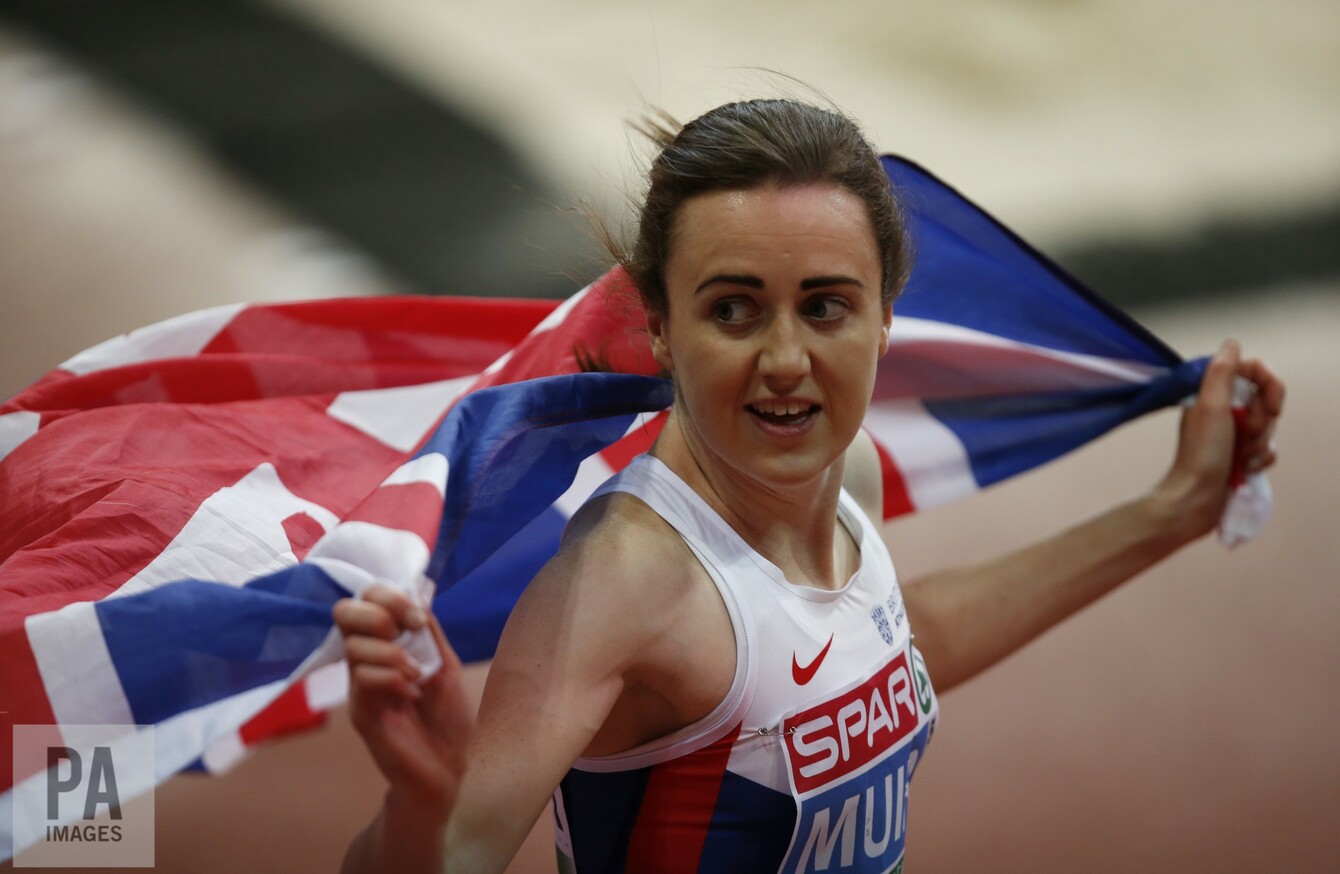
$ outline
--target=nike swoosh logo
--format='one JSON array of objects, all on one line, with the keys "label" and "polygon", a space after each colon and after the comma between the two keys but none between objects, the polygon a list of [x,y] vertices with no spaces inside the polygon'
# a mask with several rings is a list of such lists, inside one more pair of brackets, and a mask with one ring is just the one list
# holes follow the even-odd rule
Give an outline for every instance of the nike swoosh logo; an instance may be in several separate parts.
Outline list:
[{"label": "nike swoosh logo", "polygon": [[829,640],[815,658],[808,665],[801,667],[793,650],[792,676],[795,683],[802,686],[807,684],[811,681],[827,654],[833,641],[833,634],[830,634]]}]

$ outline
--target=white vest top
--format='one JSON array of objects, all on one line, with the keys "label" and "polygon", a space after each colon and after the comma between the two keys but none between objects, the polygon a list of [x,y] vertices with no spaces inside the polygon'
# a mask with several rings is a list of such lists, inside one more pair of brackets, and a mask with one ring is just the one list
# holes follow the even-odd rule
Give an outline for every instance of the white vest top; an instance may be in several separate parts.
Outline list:
[{"label": "white vest top", "polygon": [[561,869],[580,871],[786,871],[890,872],[901,868],[906,829],[908,784],[938,719],[938,705],[921,657],[914,647],[892,561],[875,526],[844,490],[837,515],[860,549],[861,566],[843,588],[832,591],[789,583],[779,568],[755,551],[694,491],[658,459],[643,454],[591,496],[620,491],[635,495],[675,528],[713,580],[727,609],[736,641],[735,675],[729,693],[707,717],[666,737],[616,755],[578,760],[554,796]]}]

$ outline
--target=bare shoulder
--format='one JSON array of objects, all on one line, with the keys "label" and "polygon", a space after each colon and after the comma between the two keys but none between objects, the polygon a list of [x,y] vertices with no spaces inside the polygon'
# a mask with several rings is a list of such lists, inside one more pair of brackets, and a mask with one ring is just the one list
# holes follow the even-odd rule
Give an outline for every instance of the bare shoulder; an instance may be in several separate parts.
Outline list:
[{"label": "bare shoulder", "polygon": [[707,582],[706,573],[674,528],[640,500],[623,493],[613,493],[588,502],[571,519],[558,552],[527,587],[513,619],[523,622],[559,623],[573,629],[599,630],[605,657],[618,663],[636,655],[649,639],[659,634],[684,602],[684,595]]},{"label": "bare shoulder", "polygon": [[866,431],[860,430],[845,454],[843,482],[843,487],[856,501],[877,526],[883,519],[883,485],[881,461],[873,440]]},{"label": "bare shoulder", "polygon": [[694,559],[672,528],[641,502],[626,495],[616,494],[589,501],[572,520],[559,551],[526,587],[504,629],[485,688],[457,814],[453,818],[449,843],[462,847],[486,844],[506,849],[498,859],[513,851],[573,762],[596,742],[621,750],[660,730],[660,723],[648,723],[641,713],[664,719],[665,709],[637,708],[637,719],[626,716],[627,703],[649,673],[665,663],[666,628],[689,624],[681,608],[676,620],[676,592],[691,591]]},{"label": "bare shoulder", "polygon": [[622,671],[621,694],[586,750],[586,755],[606,755],[627,750],[697,722],[719,705],[732,685],[736,670],[736,637],[720,591],[696,555],[668,522],[634,496],[616,493],[593,502],[573,521],[563,550],[571,563],[560,567],[569,584],[587,589],[589,603],[604,617],[600,628],[591,631],[608,636],[606,659]]},{"label": "bare shoulder", "polygon": [[557,569],[569,576],[571,583],[590,586],[619,601],[630,600],[646,609],[660,602],[674,602],[687,587],[695,586],[706,579],[705,572],[688,546],[670,524],[640,499],[626,493],[616,492],[589,502],[574,515],[565,533],[557,557]]}]

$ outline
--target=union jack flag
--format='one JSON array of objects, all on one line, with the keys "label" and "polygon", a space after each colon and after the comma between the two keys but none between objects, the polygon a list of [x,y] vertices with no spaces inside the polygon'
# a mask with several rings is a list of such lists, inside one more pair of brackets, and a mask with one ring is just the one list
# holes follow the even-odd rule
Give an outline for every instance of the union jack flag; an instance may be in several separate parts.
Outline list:
[{"label": "union jack flag", "polygon": [[[564,302],[402,297],[220,307],[146,327],[82,352],[0,408],[0,720],[0,860],[41,836],[12,833],[13,813],[44,774],[12,772],[11,725],[54,724],[77,749],[80,724],[154,726],[158,780],[190,766],[223,770],[261,739],[313,726],[344,697],[346,680],[330,605],[376,581],[434,594],[433,606],[463,659],[488,658],[516,596],[556,547],[564,522],[596,485],[652,444],[673,394],[649,354],[640,304],[616,269]],[[889,356],[882,360],[866,425],[883,463],[886,518],[949,501],[1055,458],[1133,417],[1185,399],[1199,384],[1205,360],[1185,361],[1138,324],[1106,303],[957,193],[909,161],[887,156],[883,163],[908,213],[916,250],[915,272],[895,308]],[[580,373],[579,357],[594,352],[616,373]]]}]

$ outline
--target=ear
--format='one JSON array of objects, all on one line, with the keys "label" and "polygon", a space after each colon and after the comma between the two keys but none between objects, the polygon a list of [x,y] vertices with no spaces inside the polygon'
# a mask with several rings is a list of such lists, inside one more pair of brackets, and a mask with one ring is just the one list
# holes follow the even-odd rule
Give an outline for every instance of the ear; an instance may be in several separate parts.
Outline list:
[{"label": "ear", "polygon": [[884,357],[888,351],[890,339],[890,333],[892,317],[892,305],[890,304],[884,308],[883,319],[883,325],[881,329],[881,335],[878,354],[880,358]]},{"label": "ear", "polygon": [[672,373],[674,369],[672,357],[669,350],[667,333],[668,329],[667,320],[664,315],[648,307],[646,319],[647,330],[651,341],[651,350],[654,358],[665,372]]}]

